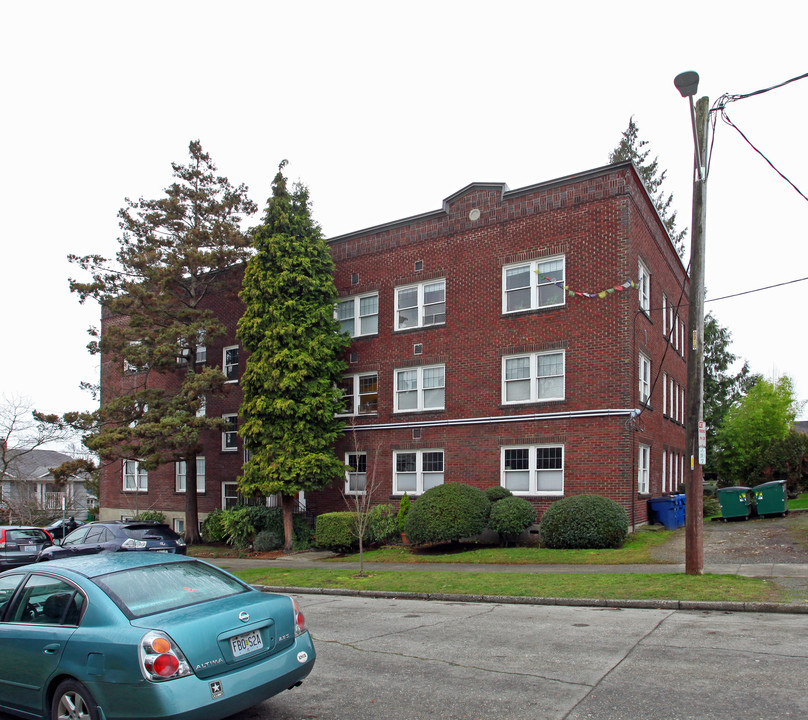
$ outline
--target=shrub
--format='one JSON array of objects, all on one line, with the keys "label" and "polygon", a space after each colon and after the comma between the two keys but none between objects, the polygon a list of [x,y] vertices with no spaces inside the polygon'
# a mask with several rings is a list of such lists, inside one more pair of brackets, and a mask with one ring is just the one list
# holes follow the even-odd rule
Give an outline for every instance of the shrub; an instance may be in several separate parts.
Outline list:
[{"label": "shrub", "polygon": [[525,498],[511,496],[503,498],[492,505],[489,521],[489,527],[500,534],[501,539],[506,539],[510,536],[519,535],[534,523],[536,519],[536,510]]},{"label": "shrub", "polygon": [[367,541],[372,544],[384,544],[395,540],[399,537],[400,533],[397,514],[393,507],[387,504],[373,506],[368,513],[365,536]]},{"label": "shrub", "polygon": [[240,549],[245,549],[249,546],[256,534],[255,527],[253,524],[249,507],[239,507],[223,511],[222,522],[225,538],[228,543]]},{"label": "shrub", "polygon": [[316,543],[319,547],[336,552],[348,552],[358,545],[358,539],[356,535],[356,512],[333,512],[319,515],[316,519],[315,528]]},{"label": "shrub", "polygon": [[405,522],[405,532],[410,542],[416,544],[435,542],[451,542],[478,535],[486,529],[491,504],[482,491],[464,483],[446,483],[429,489],[411,506]]},{"label": "shrub", "polygon": [[485,494],[489,501],[493,504],[508,497],[512,497],[511,491],[501,486],[493,486],[485,489]]},{"label": "shrub", "polygon": [[400,534],[405,532],[405,524],[408,513],[411,507],[411,500],[406,492],[401,499],[397,517]]},{"label": "shrub", "polygon": [[154,510],[147,510],[141,512],[134,516],[133,520],[143,522],[157,522],[165,524],[166,520],[165,515],[161,512]]},{"label": "shrub", "polygon": [[201,527],[201,532],[203,540],[208,543],[215,543],[224,542],[226,537],[223,522],[224,511],[218,508],[210,513],[203,521]]},{"label": "shrub", "polygon": [[616,548],[621,546],[625,540],[628,532],[628,520],[625,510],[613,500],[595,495],[578,495],[556,501],[543,514],[540,525],[541,541],[544,546],[550,548]]},{"label": "shrub", "polygon": [[284,546],[284,536],[274,531],[268,530],[262,530],[256,535],[253,547],[256,552],[270,552],[282,549]]},{"label": "shrub", "polygon": [[723,514],[722,513],[719,499],[717,497],[709,496],[705,496],[703,500],[703,517],[711,517]]}]

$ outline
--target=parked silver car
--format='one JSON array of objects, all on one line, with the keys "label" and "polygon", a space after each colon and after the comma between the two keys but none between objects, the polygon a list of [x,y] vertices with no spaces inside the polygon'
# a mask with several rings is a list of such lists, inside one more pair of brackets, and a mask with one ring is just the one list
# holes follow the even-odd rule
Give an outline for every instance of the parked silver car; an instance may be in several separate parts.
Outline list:
[{"label": "parked silver car", "polygon": [[10,569],[31,563],[36,561],[41,550],[54,545],[51,537],[44,529],[26,526],[0,526],[0,570]]}]

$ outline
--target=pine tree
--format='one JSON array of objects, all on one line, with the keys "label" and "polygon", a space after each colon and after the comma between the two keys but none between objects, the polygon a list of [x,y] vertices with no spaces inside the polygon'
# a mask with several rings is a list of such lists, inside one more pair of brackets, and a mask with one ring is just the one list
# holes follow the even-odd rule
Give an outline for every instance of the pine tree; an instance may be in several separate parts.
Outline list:
[{"label": "pine tree", "polygon": [[[196,482],[196,454],[201,451],[200,433],[221,428],[222,419],[207,417],[202,411],[206,397],[221,392],[226,378],[219,367],[197,363],[197,352],[210,340],[225,333],[224,326],[202,302],[214,286],[219,292],[238,291],[238,265],[246,262],[250,252],[250,236],[239,227],[242,220],[257,210],[244,185],[234,187],[216,172],[216,166],[197,140],[189,144],[189,165],[172,164],[175,180],[165,191],[165,198],[128,200],[118,214],[122,231],[115,263],[98,255],[68,258],[92,275],[91,282],[70,281],[70,287],[84,303],[89,297],[99,302],[106,317],[103,336],[91,329],[94,339],[87,348],[127,368],[123,392],[114,398],[104,398],[101,407],[93,413],[69,413],[64,418],[83,431],[85,444],[105,461],[136,458],[148,471],[168,462],[185,461],[187,470],[185,532],[187,543],[199,542]],[[166,378],[153,383],[155,374]]]},{"label": "pine tree", "polygon": [[687,229],[677,230],[676,225],[677,212],[672,210],[673,194],[665,194],[662,186],[667,174],[667,170],[660,171],[658,157],[648,162],[648,157],[651,152],[648,141],[639,139],[638,127],[632,115],[627,128],[623,133],[617,147],[609,154],[609,163],[632,161],[637,168],[642,178],[675,248],[680,257],[684,256],[685,249],[684,240],[687,233]]},{"label": "pine tree", "polygon": [[345,425],[336,416],[342,406],[338,386],[345,368],[343,356],[349,342],[333,316],[337,295],[333,279],[334,265],[319,227],[311,217],[308,188],[297,183],[290,194],[283,172],[284,160],[275,178],[263,222],[253,233],[254,254],[246,268],[241,295],[246,307],[238,326],[238,337],[250,353],[242,380],[241,432],[250,455],[238,483],[242,494],[282,494],[286,551],[292,550],[292,514],[298,492],[321,489],[344,477],[345,466],[336,456],[333,448]]}]

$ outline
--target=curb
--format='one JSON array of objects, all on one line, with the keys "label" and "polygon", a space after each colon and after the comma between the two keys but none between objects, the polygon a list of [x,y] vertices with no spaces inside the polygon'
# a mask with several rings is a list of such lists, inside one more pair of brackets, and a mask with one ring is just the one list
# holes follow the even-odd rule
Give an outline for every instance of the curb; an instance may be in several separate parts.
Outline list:
[{"label": "curb", "polygon": [[254,585],[259,591],[286,594],[302,594],[346,596],[385,599],[394,599],[484,603],[607,608],[683,610],[794,614],[808,614],[808,602],[803,605],[782,603],[672,600],[632,600],[509,596],[450,594],[440,593],[418,593],[358,590],[326,588],[284,587]]}]

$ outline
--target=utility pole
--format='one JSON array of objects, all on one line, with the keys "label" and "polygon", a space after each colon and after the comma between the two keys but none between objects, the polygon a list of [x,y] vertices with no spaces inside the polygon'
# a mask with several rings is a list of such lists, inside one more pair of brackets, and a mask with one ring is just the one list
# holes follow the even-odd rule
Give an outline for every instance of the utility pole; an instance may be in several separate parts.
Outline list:
[{"label": "utility pole", "polygon": [[686,480],[685,573],[691,575],[701,575],[703,571],[703,479],[702,466],[706,459],[706,444],[702,430],[703,424],[704,332],[705,244],[707,160],[707,141],[709,110],[709,100],[706,96],[699,99],[694,110],[692,96],[697,92],[698,74],[691,72],[679,74],[674,82],[682,95],[689,98],[695,146],[691,234],[690,283],[688,324],[686,431],[686,455],[690,461]]}]

